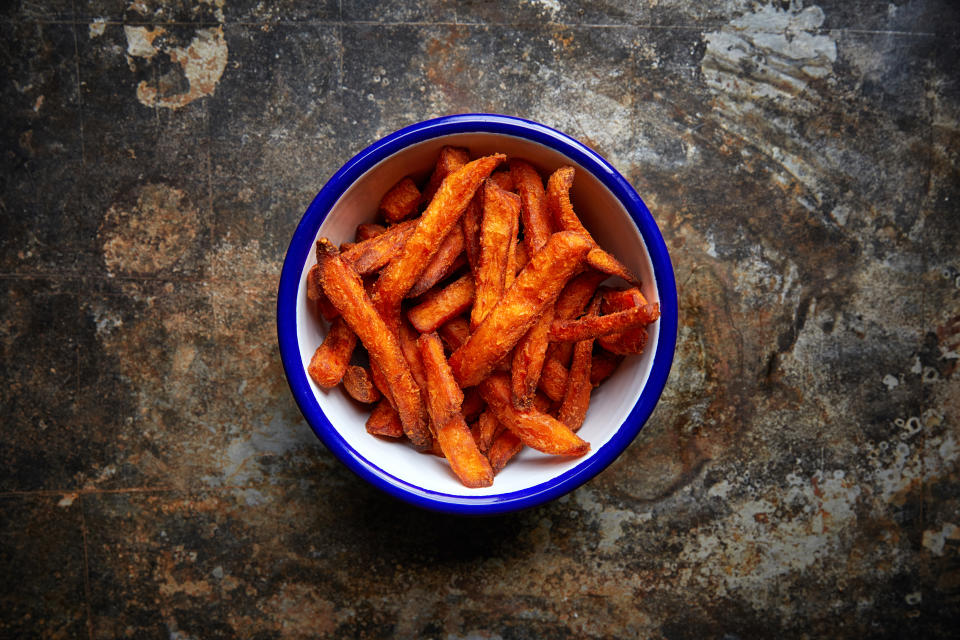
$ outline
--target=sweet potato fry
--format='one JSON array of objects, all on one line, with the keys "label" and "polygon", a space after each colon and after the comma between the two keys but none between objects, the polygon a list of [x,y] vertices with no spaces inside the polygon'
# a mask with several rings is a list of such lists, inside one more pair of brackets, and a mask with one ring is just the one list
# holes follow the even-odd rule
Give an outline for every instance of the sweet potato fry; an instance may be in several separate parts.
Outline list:
[{"label": "sweet potato fry", "polygon": [[548,349],[538,387],[547,397],[554,401],[561,401],[566,387],[566,382],[568,374],[568,369],[560,360],[556,354],[551,354],[549,349]]},{"label": "sweet potato fry", "polygon": [[[556,418],[576,432],[582,424],[589,406],[590,396],[593,386],[590,381],[593,348],[594,340],[590,338],[576,342],[574,349],[563,398]],[[600,304],[600,299],[595,297],[587,313],[588,317],[597,315]]]},{"label": "sweet potato fry", "polygon": [[575,170],[571,167],[565,166],[556,170],[549,178],[546,191],[548,208],[551,212],[558,227],[565,230],[581,232],[589,236],[594,245],[587,257],[588,263],[595,268],[607,274],[618,276],[631,283],[638,284],[638,280],[626,267],[610,254],[600,248],[578,218],[571,203],[569,191],[573,184]]},{"label": "sweet potato fry", "polygon": [[346,371],[343,376],[342,381],[344,388],[352,398],[360,402],[369,404],[376,402],[382,398],[381,394],[373,382],[370,372],[362,366],[352,365],[347,367]]},{"label": "sweet potato fry", "polygon": [[491,174],[490,178],[492,182],[505,191],[514,192],[515,186],[511,173],[509,169],[502,170],[498,170]]},{"label": "sweet potato fry", "polygon": [[383,269],[374,287],[372,298],[376,309],[390,328],[395,328],[399,322],[400,302],[416,282],[437,250],[443,238],[458,221],[476,190],[497,165],[505,159],[504,154],[494,154],[470,162],[448,176],[443,182],[410,236],[397,254]]},{"label": "sweet potato fry", "polygon": [[554,341],[577,341],[600,336],[628,329],[637,326],[644,326],[658,319],[660,314],[658,304],[654,303],[636,307],[606,315],[584,317],[578,320],[554,320],[550,332],[550,339]]},{"label": "sweet potato fry", "polygon": [[376,223],[362,223],[357,226],[355,237],[355,242],[359,243],[385,233],[388,229],[384,226]]},{"label": "sweet potato fry", "polygon": [[461,227],[464,234],[465,251],[471,271],[475,275],[479,265],[480,243],[480,228],[482,219],[483,197],[483,189],[478,189],[461,218]]},{"label": "sweet potato fry", "polygon": [[332,322],[323,343],[316,350],[308,367],[308,374],[317,385],[328,388],[333,387],[340,383],[347,369],[352,354],[357,342],[357,335],[348,325],[341,316]]},{"label": "sweet potato fry", "polygon": [[360,278],[339,255],[337,248],[324,237],[318,243],[318,251],[322,256],[320,263],[320,280],[324,291],[332,303],[339,311],[345,322],[361,341],[368,351],[373,365],[379,367],[389,387],[390,393],[403,425],[404,431],[414,446],[422,448],[430,445],[430,434],[426,422],[426,412],[421,401],[420,392],[402,352],[397,338],[378,314],[364,288]]},{"label": "sweet potato fry", "polygon": [[438,159],[433,172],[423,192],[423,202],[430,203],[446,177],[469,162],[469,153],[467,149],[445,146],[440,151]]},{"label": "sweet potato fry", "polygon": [[471,275],[464,275],[445,287],[428,293],[423,302],[408,311],[407,316],[412,325],[422,333],[429,333],[468,309],[474,300],[474,284]]},{"label": "sweet potato fry", "polygon": [[312,305],[321,316],[330,323],[339,316],[339,312],[332,306],[323,291],[319,281],[319,266],[315,263],[308,272],[307,279],[307,292],[308,304]]},{"label": "sweet potato fry", "polygon": [[430,416],[434,423],[440,425],[445,424],[456,414],[461,414],[463,399],[463,391],[455,382],[450,371],[444,352],[442,343],[437,333],[424,333],[419,336],[418,343],[419,352],[427,382],[428,393],[427,408]]},{"label": "sweet potato fry", "polygon": [[483,208],[480,237],[480,263],[476,273],[476,288],[474,304],[471,314],[471,326],[474,330],[489,312],[499,301],[504,291],[505,277],[511,244],[515,245],[515,233],[520,207],[519,197],[502,189],[488,179],[484,187]]},{"label": "sweet potato fry", "polygon": [[426,373],[429,393],[428,410],[434,423],[438,425],[436,438],[453,471],[465,486],[472,488],[490,486],[493,481],[493,472],[488,461],[480,452],[462,415],[463,393],[455,381],[444,354],[442,343],[436,333],[422,334],[419,340],[421,356]]},{"label": "sweet potato fry", "polygon": [[581,234],[573,232],[560,232],[552,235],[545,247],[532,256],[511,287],[463,345],[451,355],[450,364],[459,383],[464,387],[474,386],[490,373],[498,362],[505,357],[537,319],[538,315],[546,305],[554,301],[590,247],[590,242]]},{"label": "sweet potato fry", "polygon": [[480,415],[478,419],[478,432],[477,445],[481,452],[486,453],[489,449],[492,443],[495,438],[503,428],[503,425],[498,421],[493,413],[489,410],[485,410]]},{"label": "sweet potato fry", "polygon": [[625,356],[608,352],[604,350],[598,350],[593,354],[591,366],[590,381],[595,388],[612,375]]},{"label": "sweet potato fry", "polygon": [[379,207],[380,212],[388,222],[394,223],[402,220],[412,215],[417,209],[421,201],[421,193],[411,178],[406,177],[393,186],[382,198]]},{"label": "sweet potato fry", "polygon": [[[626,355],[642,353],[648,340],[648,334],[645,326],[637,326],[632,328],[598,337],[597,342],[600,346],[614,354]],[[608,314],[647,304],[646,299],[637,287],[627,289],[613,289],[605,288],[602,295],[601,313]]]},{"label": "sweet potato fry", "polygon": [[514,351],[511,368],[511,378],[512,398],[515,407],[519,409],[530,407],[542,373],[548,345],[549,330],[554,317],[555,305],[547,304],[537,322],[523,337],[517,345]]},{"label": "sweet potato fry", "polygon": [[387,264],[390,260],[400,249],[413,232],[418,220],[408,220],[392,226],[382,233],[367,239],[358,243],[348,251],[342,254],[342,259],[360,275],[364,275],[374,272]]},{"label": "sweet potato fry", "polygon": [[542,178],[535,168],[523,160],[511,160],[510,165],[511,175],[522,204],[521,213],[524,231],[524,239],[532,253],[539,250],[546,242],[553,231],[553,226],[547,206],[545,192]]},{"label": "sweet potato fry", "polygon": [[513,283],[519,270],[517,267],[518,261],[518,255],[521,251],[522,243],[519,238],[520,223],[519,214],[513,217],[513,226],[510,235],[510,242],[508,248],[505,268],[504,273],[504,285],[503,290],[506,291]]},{"label": "sweet potato fry", "polygon": [[469,321],[464,317],[460,316],[456,316],[441,325],[437,330],[439,334],[451,352],[456,350],[465,343],[470,334]]},{"label": "sweet potato fry", "polygon": [[461,410],[466,421],[470,422],[478,417],[485,407],[485,404],[477,388],[471,388],[464,391],[464,398]]},{"label": "sweet potato fry", "polygon": [[405,297],[415,297],[420,296],[464,263],[458,261],[464,250],[464,239],[462,227],[456,224],[448,233],[442,242],[437,252],[433,257],[420,277]]},{"label": "sweet potato fry", "polygon": [[557,455],[580,456],[589,450],[589,444],[580,438],[564,424],[551,416],[533,407],[525,410],[516,410],[512,404],[509,379],[505,373],[495,373],[484,380],[480,386],[480,391],[494,415],[526,445],[545,453]]},{"label": "sweet potato fry", "polygon": [[379,401],[372,411],[366,422],[366,428],[367,432],[373,435],[394,438],[401,438],[404,434],[402,423],[399,415],[390,403],[384,398]]},{"label": "sweet potato fry", "polygon": [[492,469],[495,474],[500,472],[505,466],[507,462],[515,456],[523,448],[523,443],[518,436],[508,429],[505,429],[495,438],[487,452],[487,456]]}]

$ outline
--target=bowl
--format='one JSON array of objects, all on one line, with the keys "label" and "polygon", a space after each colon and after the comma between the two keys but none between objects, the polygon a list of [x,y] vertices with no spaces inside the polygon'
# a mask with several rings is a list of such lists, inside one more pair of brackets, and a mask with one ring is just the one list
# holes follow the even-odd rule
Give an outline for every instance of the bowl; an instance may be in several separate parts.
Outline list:
[{"label": "bowl", "polygon": [[[387,136],[358,153],[330,178],[308,207],[292,237],[282,269],[278,293],[277,326],[280,352],[288,383],[301,412],[317,436],[336,457],[361,478],[396,498],[425,509],[461,515],[493,515],[535,506],[557,498],[587,482],[616,459],[640,432],[659,400],[673,360],[677,331],[677,298],[675,280],[667,249],[653,216],[628,182],[596,152],[565,134],[535,122],[503,115],[468,114],[443,117],[413,124]],[[428,176],[444,145],[468,148],[472,157],[498,152],[528,160],[546,176],[559,166],[570,165],[577,169],[571,196],[581,219],[602,247],[613,254],[641,278],[646,299],[660,303],[661,317],[648,328],[649,338],[644,354],[627,357],[614,374],[593,392],[588,413],[578,434],[591,444],[589,454],[576,458],[550,456],[525,448],[498,473],[491,487],[479,489],[464,488],[442,458],[417,452],[408,443],[392,442],[369,435],[364,428],[369,409],[358,405],[340,389],[323,389],[312,383],[305,370],[325,334],[326,326],[307,310],[306,275],[315,261],[314,242],[323,235],[337,244],[352,239],[358,223],[373,221],[382,194],[405,175]]]}]

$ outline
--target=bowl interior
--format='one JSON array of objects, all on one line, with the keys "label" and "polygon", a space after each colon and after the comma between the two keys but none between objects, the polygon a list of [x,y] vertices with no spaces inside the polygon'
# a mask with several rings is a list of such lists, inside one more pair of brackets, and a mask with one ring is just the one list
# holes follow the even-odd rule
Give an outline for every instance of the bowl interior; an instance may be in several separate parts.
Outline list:
[{"label": "bowl interior", "polygon": [[[525,448],[497,475],[491,488],[467,489],[454,476],[445,460],[415,451],[408,443],[388,441],[369,435],[364,428],[370,409],[358,404],[339,388],[328,390],[309,383],[317,403],[344,442],[358,456],[390,477],[430,492],[467,497],[509,493],[540,485],[576,468],[606,446],[628,416],[648,380],[658,341],[660,322],[649,326],[649,342],[643,355],[626,357],[614,375],[593,391],[590,406],[579,435],[591,444],[591,451],[580,459],[551,456]],[[621,202],[595,176],[563,154],[537,142],[503,134],[481,133],[461,133],[431,139],[405,148],[370,168],[343,193],[317,230],[316,237],[326,236],[336,244],[352,240],[358,223],[374,221],[381,195],[401,178],[410,174],[416,179],[428,176],[443,145],[467,147],[473,157],[498,152],[530,161],[545,176],[562,165],[572,165],[577,170],[572,193],[573,202],[583,222],[604,249],[612,253],[642,279],[644,296],[651,301],[660,301],[652,266],[642,236]],[[306,276],[316,257],[312,250],[301,271],[297,300],[297,338],[304,370],[326,333],[326,324],[310,314],[306,300]]]}]

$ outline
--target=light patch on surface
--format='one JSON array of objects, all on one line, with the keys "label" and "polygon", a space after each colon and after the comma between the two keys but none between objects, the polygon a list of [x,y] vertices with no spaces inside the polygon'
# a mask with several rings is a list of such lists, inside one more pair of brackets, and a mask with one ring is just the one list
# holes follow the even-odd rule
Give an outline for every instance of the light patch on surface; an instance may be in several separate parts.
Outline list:
[{"label": "light patch on surface", "polygon": [[74,492],[74,493],[65,494],[57,504],[58,507],[66,508],[71,506],[78,497],[79,499],[79,493]]},{"label": "light patch on surface", "polygon": [[922,541],[923,547],[930,551],[934,556],[943,556],[945,544],[947,540],[956,541],[960,540],[960,529],[954,523],[944,523],[940,530],[933,529],[924,531]]},{"label": "light patch on surface", "polygon": [[98,233],[107,269],[112,276],[121,273],[150,274],[172,266],[186,253],[198,233],[199,215],[184,191],[168,185],[148,183],[138,187],[136,193],[136,202],[132,206],[120,203],[115,204],[106,212]]},{"label": "light patch on surface", "polygon": [[617,548],[617,543],[624,534],[623,529],[624,524],[644,522],[650,520],[653,516],[648,512],[640,513],[630,510],[623,510],[604,507],[590,488],[581,488],[574,495],[577,502],[588,514],[597,523],[600,535],[597,551],[607,553],[614,552]]},{"label": "light patch on surface", "polygon": [[887,387],[888,390],[892,390],[899,385],[899,379],[891,374],[886,374],[882,380],[883,384]]},{"label": "light patch on surface", "polygon": [[226,66],[228,55],[228,48],[224,37],[222,25],[198,29],[190,44],[184,47],[163,44],[158,48],[155,44],[156,38],[166,32],[161,26],[154,29],[144,27],[124,26],[128,44],[127,51],[129,64],[134,68],[134,58],[152,61],[158,54],[163,53],[180,68],[188,83],[188,91],[178,93],[170,90],[179,83],[165,75],[153,82],[141,81],[137,88],[137,99],[146,106],[179,109],[201,97],[213,95]]},{"label": "light patch on surface", "polygon": [[95,18],[89,25],[89,36],[91,39],[99,37],[103,35],[105,31],[106,25],[106,18]]}]

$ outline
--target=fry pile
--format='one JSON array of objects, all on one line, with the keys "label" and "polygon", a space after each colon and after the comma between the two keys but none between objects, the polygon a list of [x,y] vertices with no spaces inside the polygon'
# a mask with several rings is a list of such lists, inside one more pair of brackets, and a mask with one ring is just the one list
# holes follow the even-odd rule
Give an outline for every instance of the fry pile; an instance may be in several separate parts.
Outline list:
[{"label": "fry pile", "polygon": [[[374,436],[409,441],[416,449],[446,458],[453,473],[468,487],[486,487],[523,445],[551,455],[581,456],[590,448],[576,433],[585,418],[592,389],[610,376],[625,356],[642,353],[647,341],[647,325],[659,319],[659,305],[645,300],[636,277],[616,258],[599,247],[577,217],[570,195],[575,173],[573,167],[560,167],[546,181],[529,162],[497,153],[471,160],[468,150],[445,146],[429,179],[421,188],[410,176],[397,183],[381,198],[377,222],[358,225],[355,240],[338,247],[324,237],[316,243],[317,264],[308,273],[307,291],[312,310],[330,324],[309,365],[307,374],[322,388],[341,386],[354,400],[373,406],[365,429]],[[621,286],[604,285],[611,275]]]}]

